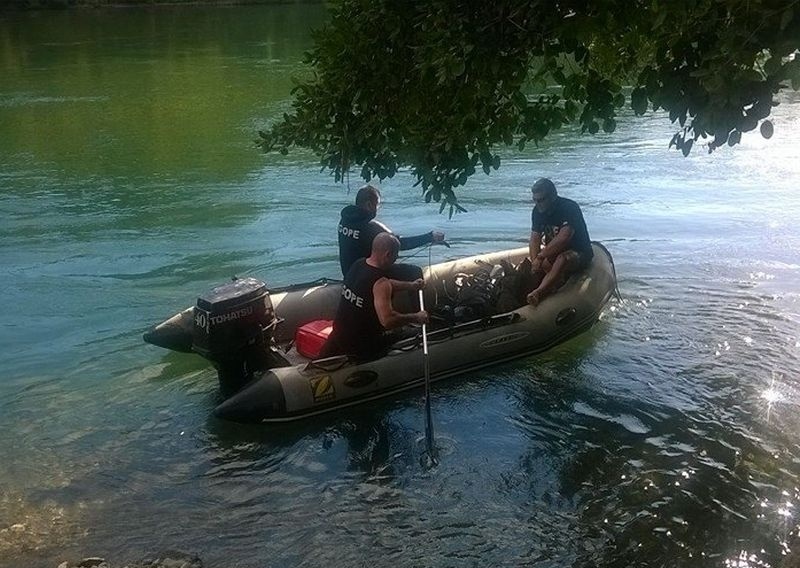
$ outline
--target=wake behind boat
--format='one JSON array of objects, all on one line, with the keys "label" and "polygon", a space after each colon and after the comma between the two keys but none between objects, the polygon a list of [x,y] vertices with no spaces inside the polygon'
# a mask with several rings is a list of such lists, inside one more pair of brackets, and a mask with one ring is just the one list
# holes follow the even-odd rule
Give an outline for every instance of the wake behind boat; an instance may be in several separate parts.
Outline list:
[{"label": "wake behind boat", "polygon": [[[211,361],[218,370],[221,390],[228,398],[215,409],[217,417],[238,422],[281,422],[303,418],[389,396],[425,384],[421,335],[396,342],[385,356],[369,362],[358,362],[345,355],[321,359],[316,356],[330,329],[342,291],[341,281],[323,280],[271,290],[260,280],[246,277],[219,287],[197,300],[196,305],[151,328],[143,337],[146,342],[177,351],[197,353]],[[528,248],[513,249],[436,264],[425,269],[425,306],[431,306],[432,321],[428,333],[431,380],[439,380],[508,360],[543,352],[592,327],[617,287],[612,257],[604,245],[594,242],[594,257],[588,268],[571,276],[564,285],[534,308],[526,304],[511,310],[499,312],[496,308],[509,267],[517,266],[528,255]],[[408,297],[407,311],[418,309]]]}]

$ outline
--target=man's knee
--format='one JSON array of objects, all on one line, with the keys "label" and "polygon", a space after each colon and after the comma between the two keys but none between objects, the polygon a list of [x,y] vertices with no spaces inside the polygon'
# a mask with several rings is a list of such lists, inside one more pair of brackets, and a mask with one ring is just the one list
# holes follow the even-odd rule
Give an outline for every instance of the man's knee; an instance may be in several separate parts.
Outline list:
[{"label": "man's knee", "polygon": [[559,253],[553,263],[554,267],[562,270],[566,269],[567,270],[573,269],[577,265],[578,257],[577,252],[570,250]]},{"label": "man's knee", "polygon": [[591,259],[585,255],[573,250],[568,250],[559,254],[555,260],[553,265],[557,265],[557,271],[565,275],[569,275],[587,268]]}]

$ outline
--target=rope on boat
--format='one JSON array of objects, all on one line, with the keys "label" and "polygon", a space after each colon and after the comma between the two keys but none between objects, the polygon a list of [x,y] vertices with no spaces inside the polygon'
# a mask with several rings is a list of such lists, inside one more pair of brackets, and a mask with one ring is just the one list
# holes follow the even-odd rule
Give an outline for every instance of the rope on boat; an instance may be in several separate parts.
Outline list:
[{"label": "rope on boat", "polygon": [[325,277],[322,277],[315,280],[307,282],[287,285],[282,287],[270,288],[270,293],[278,293],[295,291],[295,290],[307,288],[315,286],[324,286],[330,284],[340,284],[344,281],[340,279],[333,279]]}]

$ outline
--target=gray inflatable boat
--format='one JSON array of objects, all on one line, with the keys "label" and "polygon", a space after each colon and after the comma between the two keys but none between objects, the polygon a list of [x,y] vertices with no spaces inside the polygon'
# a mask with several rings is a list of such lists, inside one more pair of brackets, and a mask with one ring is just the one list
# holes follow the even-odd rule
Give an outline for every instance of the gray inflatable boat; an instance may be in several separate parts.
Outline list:
[{"label": "gray inflatable boat", "polygon": [[[327,325],[334,317],[342,289],[340,281],[326,280],[269,290],[262,281],[248,278],[235,280],[198,299],[196,305],[151,328],[144,336],[146,342],[177,351],[198,353],[211,361],[218,370],[221,389],[226,398],[214,411],[219,418],[241,422],[280,422],[300,419],[389,396],[424,386],[424,365],[420,332],[394,344],[385,357],[360,363],[347,356],[315,359],[315,337],[323,342]],[[435,264],[425,270],[425,303],[432,315],[445,313],[450,315],[433,319],[428,332],[430,379],[440,380],[508,360],[543,352],[592,327],[616,289],[616,276],[612,257],[604,246],[594,242],[594,257],[588,269],[571,276],[565,284],[535,307],[525,305],[499,314],[489,306],[482,312],[466,305],[458,305],[460,293],[467,287],[479,288],[487,299],[502,278],[503,266],[517,265],[528,255],[525,247]],[[406,311],[419,309],[408,295]]]}]

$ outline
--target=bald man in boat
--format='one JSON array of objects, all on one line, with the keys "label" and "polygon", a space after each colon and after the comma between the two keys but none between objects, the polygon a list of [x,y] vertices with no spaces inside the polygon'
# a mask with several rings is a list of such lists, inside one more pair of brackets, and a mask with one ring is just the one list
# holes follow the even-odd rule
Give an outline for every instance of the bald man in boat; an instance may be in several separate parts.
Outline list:
[{"label": "bald man in boat", "polygon": [[381,232],[373,238],[370,256],[356,260],[348,271],[343,282],[342,293],[330,336],[321,350],[320,356],[351,355],[360,361],[372,360],[384,355],[393,341],[398,338],[389,332],[406,325],[428,323],[428,314],[424,311],[401,313],[394,308],[392,297],[396,292],[422,290],[425,282],[420,278],[413,281],[403,281],[392,279],[390,273],[400,251],[400,240],[389,232]]},{"label": "bald man in boat", "polygon": [[578,204],[570,199],[558,196],[554,183],[546,178],[540,178],[532,187],[532,198],[535,205],[532,211],[532,227],[529,245],[529,252],[531,263],[531,272],[538,286],[526,296],[528,303],[535,306],[548,294],[571,274],[588,267],[593,257],[593,252],[590,239],[583,215]]},{"label": "bald man in boat", "polygon": [[[342,273],[344,277],[355,261],[370,255],[373,239],[381,232],[392,232],[389,228],[375,219],[381,202],[381,195],[379,189],[370,183],[358,189],[354,205],[349,205],[342,209],[338,229],[339,256]],[[424,234],[408,237],[398,237],[400,244],[400,250],[406,250],[444,241],[444,232],[432,231]],[[406,264],[395,264],[389,269],[393,278],[400,280],[415,280],[422,277],[422,270],[418,267]]]}]

